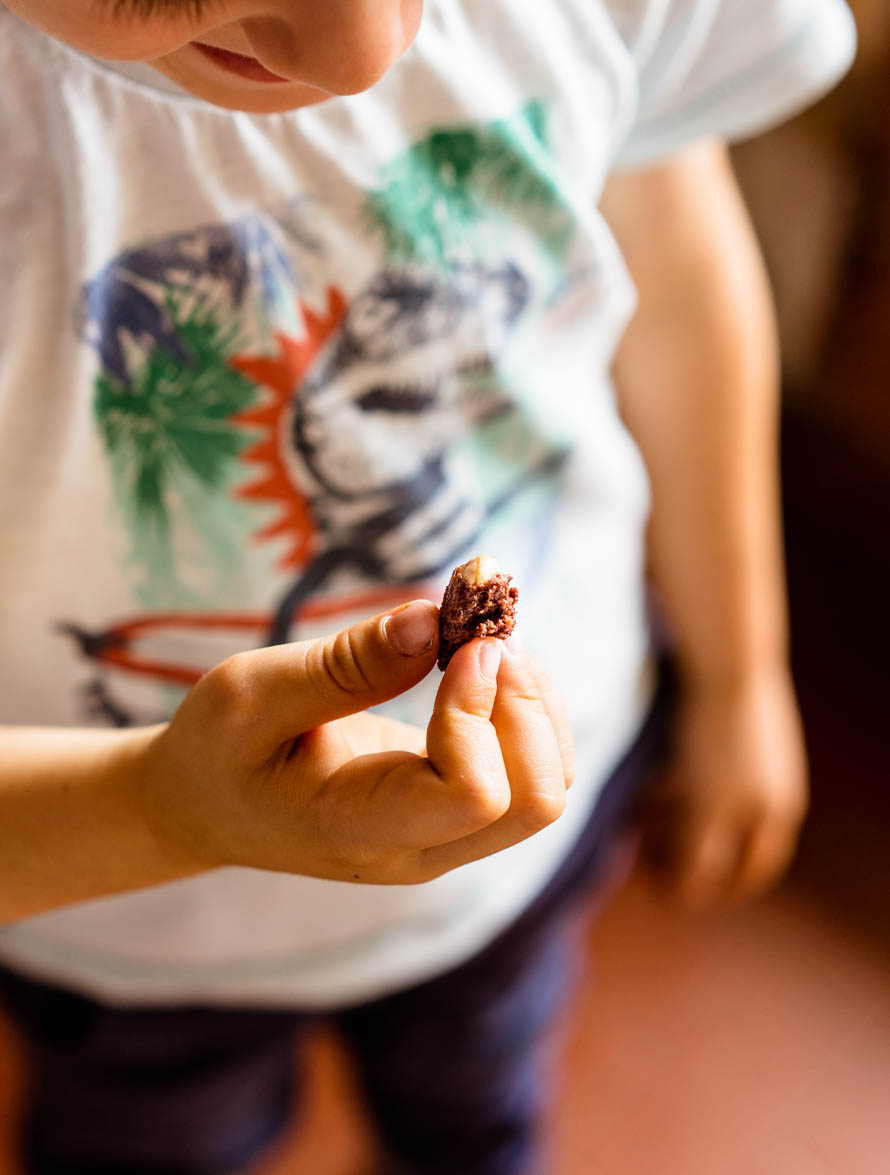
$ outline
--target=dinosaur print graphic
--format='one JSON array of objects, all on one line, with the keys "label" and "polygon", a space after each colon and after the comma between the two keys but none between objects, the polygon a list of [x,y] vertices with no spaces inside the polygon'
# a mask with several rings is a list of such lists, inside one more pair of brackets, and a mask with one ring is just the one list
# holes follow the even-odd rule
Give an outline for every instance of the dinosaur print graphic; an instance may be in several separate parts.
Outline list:
[{"label": "dinosaur print graphic", "polygon": [[[488,514],[502,505],[513,489],[487,502],[448,473],[448,451],[473,429],[514,409],[492,377],[501,353],[529,298],[528,285],[520,272],[509,263],[494,271],[478,265],[455,267],[447,276],[387,270],[360,292],[343,315],[342,323],[281,409],[288,416],[289,434],[278,423],[275,432],[282,449],[289,439],[294,481],[303,486],[317,533],[314,553],[278,604],[268,643],[287,641],[303,604],[334,575],[351,570],[365,582],[410,584],[439,574],[478,534]],[[286,454],[264,442],[244,458],[270,461],[270,477],[241,493],[287,498]],[[272,370],[267,359],[236,358],[234,366],[280,392],[288,348],[283,340],[281,366]],[[555,456],[550,453],[537,470],[523,469],[520,479],[552,470]],[[263,532],[263,537],[282,533],[287,514]],[[242,423],[258,423],[262,409],[240,414]],[[339,299],[331,294],[329,322],[339,315]]]},{"label": "dinosaur print graphic", "polygon": [[[127,702],[113,684],[123,678],[183,689],[230,650],[300,638],[302,625],[435,592],[435,582],[490,525],[531,492],[552,494],[568,450],[526,409],[519,371],[507,375],[512,351],[531,309],[553,296],[552,265],[571,234],[571,219],[549,175],[543,109],[533,103],[514,116],[485,126],[436,130],[383,170],[380,187],[359,202],[359,217],[381,246],[381,263],[356,280],[319,287],[313,273],[347,273],[326,242],[321,220],[307,232],[303,204],[196,229],[127,250],[111,261],[83,291],[80,331],[100,359],[93,406],[130,547],[136,609],[95,632],[66,617],[58,627],[95,670],[84,697],[94,717],[116,725],[157,719],[157,712]],[[229,599],[242,569],[265,551],[262,594]],[[543,261],[528,268],[530,225]],[[518,218],[521,248],[511,256],[510,225]]]}]

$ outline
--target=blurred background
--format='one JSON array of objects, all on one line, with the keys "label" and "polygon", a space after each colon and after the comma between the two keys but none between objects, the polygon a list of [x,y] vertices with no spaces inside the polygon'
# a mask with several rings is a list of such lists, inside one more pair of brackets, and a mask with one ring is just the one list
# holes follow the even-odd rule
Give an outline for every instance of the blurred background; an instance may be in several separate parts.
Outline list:
[{"label": "blurred background", "polygon": [[[783,451],[786,527],[794,661],[812,760],[813,806],[792,881],[828,914],[881,949],[890,943],[890,856],[885,838],[890,825],[890,764],[885,735],[890,694],[890,626],[886,614],[890,565],[890,74],[890,9],[884,0],[853,0],[861,40],[855,69],[835,93],[803,117],[734,150],[737,171],[763,245],[775,292],[784,352],[785,398]],[[884,1168],[890,1173],[890,1145]]]},{"label": "blurred background", "polygon": [[[643,880],[632,875],[591,930],[589,969],[556,1043],[562,1081],[552,1123],[552,1155],[545,1175],[890,1175],[890,757],[886,751],[890,689],[890,624],[888,620],[890,481],[890,8],[885,0],[850,0],[860,28],[860,53],[853,71],[837,91],[805,116],[734,150],[736,168],[764,248],[775,291],[786,363],[783,447],[786,525],[794,662],[811,757],[813,806],[794,868],[780,892],[754,908],[706,918],[685,917],[658,906]],[[305,1113],[259,1175],[361,1175],[370,1137],[337,1042],[321,1028],[307,1050],[310,1093]],[[14,1040],[0,1023],[0,1175],[17,1175],[10,1134],[23,1078]]]}]

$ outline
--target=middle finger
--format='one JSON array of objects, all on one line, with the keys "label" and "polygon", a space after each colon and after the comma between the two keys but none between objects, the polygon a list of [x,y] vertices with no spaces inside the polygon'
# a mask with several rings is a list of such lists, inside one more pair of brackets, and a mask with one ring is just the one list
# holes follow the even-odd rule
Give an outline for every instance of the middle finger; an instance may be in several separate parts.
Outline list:
[{"label": "middle finger", "polygon": [[504,650],[498,674],[498,690],[491,716],[510,786],[510,806],[506,813],[490,825],[459,840],[428,849],[424,854],[426,864],[434,868],[449,868],[499,851],[529,837],[557,819],[565,805],[566,781],[560,744],[539,686],[537,674],[528,655],[518,650]]}]

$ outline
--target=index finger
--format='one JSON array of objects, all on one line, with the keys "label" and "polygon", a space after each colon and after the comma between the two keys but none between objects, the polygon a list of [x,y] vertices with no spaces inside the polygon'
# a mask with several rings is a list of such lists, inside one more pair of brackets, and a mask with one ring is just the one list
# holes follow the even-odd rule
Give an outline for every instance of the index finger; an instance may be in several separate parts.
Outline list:
[{"label": "index finger", "polygon": [[504,653],[498,680],[498,694],[492,713],[492,725],[497,735],[511,790],[510,807],[498,820],[451,843],[428,848],[424,856],[425,866],[438,872],[492,854],[526,839],[557,819],[564,809],[567,782],[560,739],[550,717],[549,709],[539,687],[539,677],[529,658],[524,653]]},{"label": "index finger", "polygon": [[491,721],[497,698],[501,646],[499,641],[492,639],[477,639],[459,649],[452,658],[439,686],[432,716],[427,731],[427,754],[430,766],[455,793],[467,798],[477,796],[489,811],[496,806],[498,816],[510,805],[510,788],[496,731]]}]

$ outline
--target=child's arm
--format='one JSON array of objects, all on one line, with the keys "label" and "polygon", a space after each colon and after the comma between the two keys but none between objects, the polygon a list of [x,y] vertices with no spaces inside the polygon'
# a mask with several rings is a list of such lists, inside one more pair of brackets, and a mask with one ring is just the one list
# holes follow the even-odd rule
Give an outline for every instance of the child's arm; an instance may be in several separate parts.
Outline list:
[{"label": "child's arm", "polygon": [[638,287],[641,305],[618,354],[616,373],[623,414],[643,453],[653,485],[653,510],[649,536],[651,569],[672,626],[683,684],[675,758],[664,787],[665,805],[652,831],[661,833],[671,872],[688,900],[701,903],[751,893],[772,882],[789,859],[806,803],[805,753],[788,668],[778,483],[778,368],[774,321],[761,259],[723,147],[706,143],[650,170],[613,177],[602,204]]},{"label": "child's arm", "polygon": [[[242,865],[350,881],[390,884],[418,883],[526,838],[560,815],[571,778],[571,739],[561,703],[549,681],[528,655],[498,640],[474,641],[458,650],[442,678],[435,709],[426,732],[362,712],[416,684],[436,664],[437,609],[422,602],[322,639],[239,654],[212,670],[191,690],[169,725],[126,732],[28,728],[0,728],[0,920],[12,919],[80,900],[173,880],[223,865]],[[420,642],[412,653],[404,643],[409,636]]]}]

